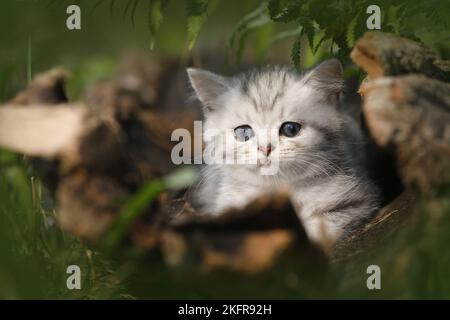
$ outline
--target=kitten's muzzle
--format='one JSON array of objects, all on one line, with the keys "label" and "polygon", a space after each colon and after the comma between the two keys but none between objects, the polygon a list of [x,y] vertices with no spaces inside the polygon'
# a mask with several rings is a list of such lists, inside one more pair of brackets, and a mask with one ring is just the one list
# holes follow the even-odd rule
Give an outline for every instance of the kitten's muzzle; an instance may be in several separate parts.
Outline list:
[{"label": "kitten's muzzle", "polygon": [[266,156],[269,156],[271,152],[273,149],[271,144],[269,144],[265,147],[259,146],[258,149],[260,151]]}]

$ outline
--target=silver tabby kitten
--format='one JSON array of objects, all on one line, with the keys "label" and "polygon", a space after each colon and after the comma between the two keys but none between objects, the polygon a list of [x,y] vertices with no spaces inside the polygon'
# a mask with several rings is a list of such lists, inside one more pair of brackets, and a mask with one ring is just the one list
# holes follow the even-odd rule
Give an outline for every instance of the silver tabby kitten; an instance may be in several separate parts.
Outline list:
[{"label": "silver tabby kitten", "polygon": [[363,136],[355,121],[339,110],[339,98],[343,84],[341,63],[331,58],[305,74],[300,74],[288,67],[270,66],[233,77],[226,77],[198,69],[187,69],[189,77],[197,97],[204,107],[204,132],[213,131],[205,142],[206,150],[221,156],[232,155],[236,161],[230,164],[213,162],[204,168],[198,194],[204,212],[218,214],[232,207],[242,207],[252,200],[264,194],[287,190],[309,237],[316,242],[331,244],[368,219],[378,207],[378,191],[369,178],[367,172]]}]

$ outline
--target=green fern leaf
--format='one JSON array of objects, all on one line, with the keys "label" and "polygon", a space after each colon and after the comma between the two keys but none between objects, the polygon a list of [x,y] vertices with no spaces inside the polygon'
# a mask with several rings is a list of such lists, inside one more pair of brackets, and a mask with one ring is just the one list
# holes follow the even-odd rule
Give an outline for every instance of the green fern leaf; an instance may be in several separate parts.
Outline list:
[{"label": "green fern leaf", "polygon": [[264,2],[254,10],[245,16],[241,20],[234,29],[229,37],[227,45],[228,57],[234,48],[236,51],[236,56],[237,62],[239,62],[242,54],[245,42],[246,37],[255,29],[264,25],[270,22],[270,18],[267,13],[267,2]]},{"label": "green fern leaf", "polygon": [[303,28],[303,33],[306,34],[311,51],[315,50],[314,49],[314,38],[315,32],[314,23],[312,19],[306,16],[301,16],[298,18],[298,22]]},{"label": "green fern leaf", "polygon": [[291,59],[295,67],[299,72],[301,68],[301,42],[303,34],[303,30],[294,42],[291,51]]},{"label": "green fern leaf", "polygon": [[205,19],[208,7],[210,0],[186,0],[188,20],[187,24],[188,40],[188,47],[190,51],[193,47],[201,27]]},{"label": "green fern leaf", "polygon": [[237,63],[239,64],[241,59],[245,44],[245,41],[247,37],[250,33],[256,29],[265,25],[271,22],[270,17],[265,15],[261,15],[258,19],[253,20],[252,22],[248,24],[244,31],[240,34],[239,39],[238,46],[236,52]]},{"label": "green fern leaf", "polygon": [[163,21],[164,15],[164,10],[167,6],[168,0],[149,0],[148,22],[150,34],[150,49],[153,49],[156,35]]},{"label": "green fern leaf", "polygon": [[241,19],[234,29],[229,37],[228,42],[228,47],[231,48],[235,45],[236,39],[238,39],[240,34],[245,31],[245,30],[251,22],[257,19],[265,12],[267,4],[268,3],[264,2],[253,11],[248,14]]},{"label": "green fern leaf", "polygon": [[301,9],[304,1],[298,0],[286,0],[282,1],[278,0],[269,0],[268,6],[270,17],[273,21],[280,22],[285,22],[285,23],[293,21],[297,19],[301,12]]},{"label": "green fern leaf", "polygon": [[359,14],[355,16],[349,24],[347,28],[346,37],[347,46],[348,48],[352,48],[354,46],[355,38],[355,31],[357,23],[359,16]]},{"label": "green fern leaf", "polygon": [[328,39],[328,37],[324,34],[317,43],[314,48],[312,52],[313,52],[314,56],[316,54],[319,48],[320,48],[324,41]]}]

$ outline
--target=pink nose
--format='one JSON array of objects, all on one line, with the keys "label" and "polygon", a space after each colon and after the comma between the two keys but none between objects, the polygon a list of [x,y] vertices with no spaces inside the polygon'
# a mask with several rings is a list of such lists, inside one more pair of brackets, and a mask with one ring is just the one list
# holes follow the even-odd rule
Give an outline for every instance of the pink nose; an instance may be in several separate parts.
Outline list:
[{"label": "pink nose", "polygon": [[269,144],[265,147],[258,147],[258,150],[262,152],[263,154],[267,156],[270,155],[271,151],[272,151],[272,147],[271,144]]}]

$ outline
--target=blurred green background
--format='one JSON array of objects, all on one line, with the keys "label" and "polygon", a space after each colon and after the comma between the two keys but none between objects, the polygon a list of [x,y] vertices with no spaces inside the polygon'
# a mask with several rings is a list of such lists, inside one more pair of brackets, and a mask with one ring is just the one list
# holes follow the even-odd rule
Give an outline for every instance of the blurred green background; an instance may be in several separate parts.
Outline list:
[{"label": "blurred green background", "polygon": [[[291,268],[261,276],[244,277],[231,274],[185,277],[186,270],[169,270],[137,251],[131,249],[111,257],[61,231],[55,224],[54,206],[41,183],[23,156],[0,150],[0,298],[12,299],[31,298],[76,298],[95,299],[118,298],[218,298],[222,297],[311,298],[450,298],[450,253],[447,247],[450,239],[449,192],[444,190],[439,197],[439,208],[427,199],[419,207],[421,222],[403,230],[388,250],[372,257],[368,263],[354,267],[352,272],[338,269],[318,281],[304,281],[308,277]],[[103,1],[8,0],[0,2],[0,101],[4,102],[26,86],[34,74],[56,66],[67,67],[73,74],[67,86],[70,99],[80,98],[84,88],[95,81],[114,77],[119,59],[126,52],[136,50],[148,51],[180,62],[180,76],[184,75],[183,67],[192,61],[196,66],[202,66],[213,56],[219,69],[224,71],[240,62],[247,64],[272,63],[298,63],[301,68],[309,67],[327,56],[337,55],[347,62],[347,75],[355,74],[356,68],[348,63],[349,48],[365,30],[365,26],[353,19],[355,12],[362,12],[358,19],[364,19],[367,1],[317,1],[304,12],[297,12],[293,19],[281,17],[275,19],[260,9],[261,1],[210,1],[207,10],[196,17],[203,21],[194,44],[189,26],[196,26],[190,21],[188,1],[170,1],[165,9],[163,21],[157,33],[151,33],[154,14],[148,10],[150,1],[107,0]],[[417,1],[409,11],[404,7],[405,1],[379,1],[383,11],[383,28],[424,42],[431,47],[444,59],[450,58],[450,34],[448,26],[448,1]],[[367,264],[382,265],[383,279],[381,291],[368,291],[365,285]],[[73,3],[80,5],[82,12],[82,29],[71,31],[66,28],[66,7]],[[66,267],[75,263],[82,268],[82,290],[67,290],[66,285]],[[315,53],[308,44],[310,30],[302,33],[313,19],[313,49],[324,35],[328,36]],[[322,4],[325,16],[313,16]],[[291,1],[271,1],[274,5]],[[321,21],[335,16],[326,23]],[[155,45],[150,49],[151,40]]]}]

